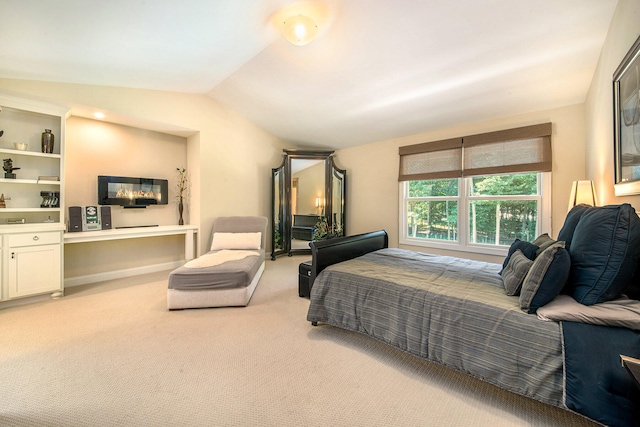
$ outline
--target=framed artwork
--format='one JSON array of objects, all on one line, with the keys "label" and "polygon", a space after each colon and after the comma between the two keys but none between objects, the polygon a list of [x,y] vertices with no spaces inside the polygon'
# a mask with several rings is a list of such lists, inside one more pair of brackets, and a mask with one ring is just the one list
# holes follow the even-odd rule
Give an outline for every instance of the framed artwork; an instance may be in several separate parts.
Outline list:
[{"label": "framed artwork", "polygon": [[624,58],[613,76],[614,111],[614,148],[615,170],[615,195],[620,196],[640,194],[640,38],[638,38]]}]

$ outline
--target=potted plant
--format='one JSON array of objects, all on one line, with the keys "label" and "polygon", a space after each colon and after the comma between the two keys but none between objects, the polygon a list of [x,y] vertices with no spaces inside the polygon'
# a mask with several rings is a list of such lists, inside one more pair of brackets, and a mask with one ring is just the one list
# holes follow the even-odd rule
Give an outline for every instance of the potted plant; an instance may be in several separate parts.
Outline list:
[{"label": "potted plant", "polygon": [[184,225],[183,213],[184,209],[184,199],[186,198],[186,194],[188,185],[188,179],[185,168],[177,168],[178,175],[177,190],[178,206],[179,218],[178,225]]},{"label": "potted plant", "polygon": [[343,236],[343,229],[341,224],[337,222],[331,226],[328,225],[327,217],[321,217],[319,221],[315,225],[313,236],[313,240],[317,241],[320,240],[325,240]]}]

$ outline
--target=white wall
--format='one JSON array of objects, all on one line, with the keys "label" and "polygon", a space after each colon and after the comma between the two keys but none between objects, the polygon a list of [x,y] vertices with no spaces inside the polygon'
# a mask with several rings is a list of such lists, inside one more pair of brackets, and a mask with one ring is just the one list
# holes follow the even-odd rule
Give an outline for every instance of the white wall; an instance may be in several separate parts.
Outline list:
[{"label": "white wall", "polygon": [[187,167],[191,180],[191,197],[188,202],[190,222],[200,227],[199,241],[203,247],[207,245],[213,220],[218,216],[237,215],[270,215],[271,168],[281,163],[283,148],[289,148],[285,143],[232,111],[217,103],[205,95],[135,89],[4,79],[0,79],[0,90],[20,96],[31,96],[70,107],[73,115],[86,114],[87,111],[100,110],[108,114],[105,120],[168,133],[183,132],[187,139]]},{"label": "white wall", "polygon": [[[111,206],[113,226],[158,225],[170,225],[178,223],[176,192],[178,178],[176,168],[187,166],[187,138],[79,117],[71,117],[67,120],[66,133],[65,178],[65,210],[70,206],[97,205],[97,175],[107,175],[167,179],[169,183],[169,200],[167,205],[150,206],[144,209],[127,209],[117,206]],[[184,258],[184,238],[179,236],[149,239],[131,239],[114,242],[78,243],[65,246],[65,277],[70,278],[119,270],[180,261]],[[185,220],[188,224],[188,211]]]},{"label": "white wall", "polygon": [[[178,223],[178,218],[176,190],[178,177],[176,169],[187,165],[187,139],[182,137],[94,120],[71,116],[67,121],[65,167],[65,209],[69,206],[94,205],[98,203],[97,186],[97,175],[103,175],[168,179],[169,196],[168,205],[149,206],[145,209],[125,209],[119,206],[112,206],[112,222],[114,226],[157,225],[172,225]],[[188,223],[188,211],[184,221]]]},{"label": "white wall", "polygon": [[603,205],[609,204],[630,203],[636,210],[640,212],[640,196],[615,197],[614,193],[613,112],[613,90],[612,86],[613,74],[632,45],[640,35],[640,0],[619,0],[610,27],[587,98],[586,105],[586,178],[594,181],[598,198],[598,204]]},{"label": "white wall", "polygon": [[[399,166],[398,147],[408,145],[547,122],[552,122],[553,176],[552,181],[552,233],[557,235],[565,218],[572,181],[585,178],[585,167],[584,105],[580,104],[572,106],[457,126],[338,151],[336,155],[336,161],[339,167],[347,169],[347,234],[356,234],[385,228],[389,234],[390,246],[397,247],[399,239],[399,186],[397,181]],[[501,262],[502,257],[487,256],[467,253],[430,250],[431,252],[497,262]],[[402,246],[410,249],[424,251],[424,247]]]}]

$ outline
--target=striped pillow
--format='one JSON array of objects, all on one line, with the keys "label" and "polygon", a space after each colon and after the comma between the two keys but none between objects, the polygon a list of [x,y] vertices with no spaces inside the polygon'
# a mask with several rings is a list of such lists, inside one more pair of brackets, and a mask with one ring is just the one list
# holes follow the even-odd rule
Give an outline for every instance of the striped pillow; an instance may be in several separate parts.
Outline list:
[{"label": "striped pillow", "polygon": [[548,248],[555,243],[556,243],[556,240],[552,239],[547,233],[544,233],[536,238],[532,243],[534,245],[538,246],[538,248],[536,252],[536,257],[540,255],[542,253]]},{"label": "striped pillow", "polygon": [[569,253],[565,248],[564,242],[555,242],[537,256],[523,282],[520,295],[520,308],[530,314],[535,313],[539,307],[543,306],[555,298],[560,292],[566,283],[568,279],[571,266],[571,259]]},{"label": "striped pillow", "polygon": [[530,268],[534,262],[525,256],[522,251],[518,249],[511,256],[507,265],[502,272],[502,276],[504,285],[507,295],[512,296],[516,296],[520,295],[521,286]]}]

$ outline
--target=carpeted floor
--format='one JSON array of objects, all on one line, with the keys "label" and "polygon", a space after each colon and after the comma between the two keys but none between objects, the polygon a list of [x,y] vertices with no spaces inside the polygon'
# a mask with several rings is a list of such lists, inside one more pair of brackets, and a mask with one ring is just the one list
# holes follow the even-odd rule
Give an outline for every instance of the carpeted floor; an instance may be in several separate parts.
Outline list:
[{"label": "carpeted floor", "polygon": [[267,261],[265,272],[248,307],[166,311],[166,272],[67,289],[65,298],[0,310],[0,426],[475,426],[596,426],[578,415],[528,399],[407,354],[362,335],[323,325],[312,327],[305,319],[309,301],[297,296],[297,265],[310,257],[301,256]]}]

